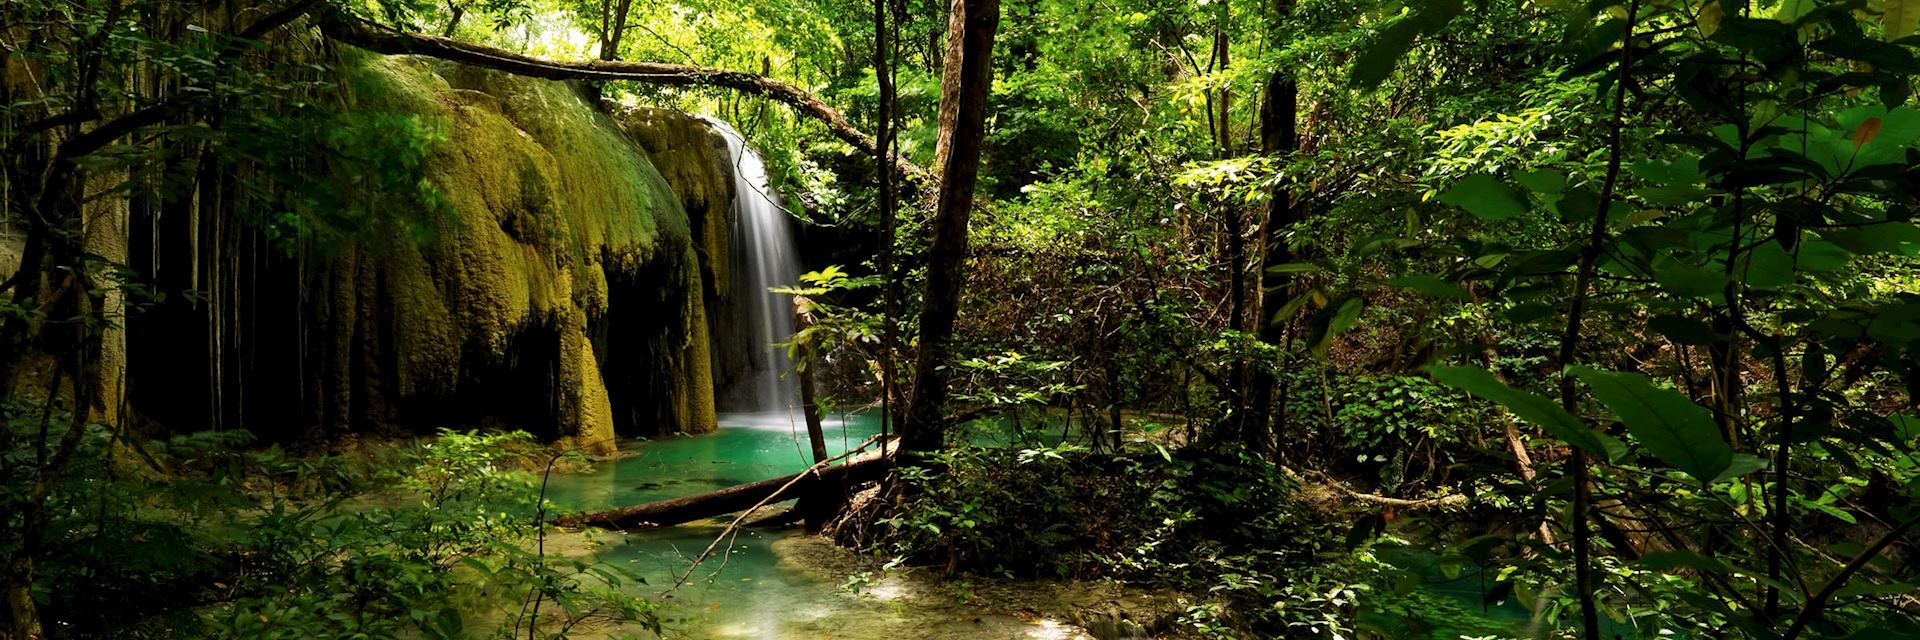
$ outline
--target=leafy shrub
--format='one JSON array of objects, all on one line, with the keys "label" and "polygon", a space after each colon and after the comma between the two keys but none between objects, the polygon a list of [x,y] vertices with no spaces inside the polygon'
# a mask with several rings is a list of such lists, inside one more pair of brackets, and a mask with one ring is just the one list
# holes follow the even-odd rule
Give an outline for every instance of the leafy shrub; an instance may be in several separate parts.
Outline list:
[{"label": "leafy shrub", "polygon": [[[658,631],[651,603],[619,591],[635,578],[617,568],[583,562],[557,563],[530,548],[541,531],[542,498],[529,468],[553,459],[525,433],[484,434],[443,431],[438,438],[364,457],[291,455],[277,448],[247,449],[244,433],[200,433],[141,444],[96,424],[87,428],[59,485],[46,496],[50,517],[39,533],[34,594],[50,632],[69,638],[352,638],[385,637],[459,638],[495,636],[491,628],[469,628],[475,611],[512,610],[522,602],[545,601],[558,618],[543,625],[544,637],[563,637],[583,619],[628,622]],[[7,414],[0,489],[0,513],[16,514],[27,497],[40,414],[17,409]],[[22,553],[23,519],[0,516],[0,552]]]},{"label": "leafy shrub", "polygon": [[[905,470],[911,498],[889,523],[893,530],[889,551],[909,559],[936,563],[952,571],[971,571],[1014,576],[1108,577],[1211,595],[1209,601],[1192,604],[1182,621],[1190,631],[1226,634],[1288,635],[1309,627],[1323,631],[1350,628],[1353,608],[1349,566],[1322,542],[1340,538],[1294,499],[1297,487],[1273,466],[1237,454],[1175,455],[1157,448],[1102,455],[1069,446],[1027,449],[960,447],[941,453],[931,465]],[[1345,590],[1347,597],[1322,597]]]}]

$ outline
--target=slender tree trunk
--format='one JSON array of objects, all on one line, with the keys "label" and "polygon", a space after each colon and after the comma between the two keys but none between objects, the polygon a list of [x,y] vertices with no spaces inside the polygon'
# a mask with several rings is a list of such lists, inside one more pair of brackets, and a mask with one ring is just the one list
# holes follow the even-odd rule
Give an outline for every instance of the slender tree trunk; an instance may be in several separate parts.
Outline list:
[{"label": "slender tree trunk", "polygon": [[463,18],[467,7],[463,4],[450,6],[450,16],[447,24],[442,33],[442,37],[451,38],[455,33],[459,24]]},{"label": "slender tree trunk", "polygon": [[1122,384],[1121,375],[1122,369],[1118,354],[1117,343],[1113,348],[1107,364],[1106,371],[1108,399],[1108,429],[1113,451],[1117,453],[1121,450],[1123,426],[1122,413]]},{"label": "slender tree trunk", "polygon": [[[1627,87],[1633,61],[1631,54],[1639,0],[1632,0],[1628,6],[1622,43],[1624,54],[1619,62],[1607,139],[1608,158],[1594,219],[1580,253],[1567,319],[1555,362],[1561,373],[1558,381],[1559,401],[1568,412],[1577,411],[1578,397],[1573,377],[1565,370],[1577,362],[1585,312],[1597,270],[1597,263],[1608,238],[1607,213],[1614,199],[1623,157],[1623,135]],[[1584,639],[1599,640],[1600,635],[1592,550],[1591,516],[1592,512],[1591,471],[1587,453],[1575,448],[1567,462],[1573,486],[1571,528],[1575,588]]]},{"label": "slender tree trunk", "polygon": [[[882,234],[879,261],[883,287],[882,344],[880,355],[881,397],[881,429],[883,446],[893,427],[897,426],[896,414],[902,406],[897,397],[896,359],[899,354],[898,299],[898,281],[895,268],[895,249],[897,234],[897,204],[893,172],[877,171],[877,196]],[[875,46],[873,63],[879,90],[877,113],[875,154],[875,167],[893,167],[894,113],[897,99],[894,78],[896,41],[888,29],[888,0],[874,0]]]},{"label": "slender tree trunk", "polygon": [[796,296],[794,301],[795,307],[794,315],[796,372],[801,399],[801,407],[809,438],[814,462],[818,463],[828,459],[822,419],[817,402],[813,368],[815,357],[810,340],[804,337],[807,329],[813,325],[812,315],[807,311],[811,304],[804,296]]},{"label": "slender tree trunk", "polygon": [[[1248,329],[1246,304],[1248,299],[1247,256],[1243,211],[1235,204],[1234,199],[1223,196],[1216,203],[1222,216],[1225,245],[1222,259],[1227,273],[1229,306],[1228,327],[1235,331],[1244,332]],[[1234,154],[1231,130],[1231,87],[1223,85],[1215,91],[1209,103],[1209,119],[1218,157],[1225,160]],[[1248,364],[1245,359],[1236,357],[1229,372],[1232,424],[1237,432],[1248,432],[1249,409]],[[1215,29],[1212,42],[1211,69],[1215,74],[1226,75],[1230,66],[1230,3],[1221,2],[1217,4]]]},{"label": "slender tree trunk", "polygon": [[[1256,320],[1258,339],[1270,346],[1284,346],[1287,324],[1276,317],[1289,298],[1289,277],[1272,272],[1271,267],[1296,260],[1283,237],[1285,230],[1306,218],[1306,206],[1291,193],[1288,183],[1276,183],[1259,235],[1261,302]],[[1263,154],[1279,162],[1285,162],[1298,147],[1298,85],[1292,70],[1280,69],[1269,76],[1260,110],[1261,149]],[[1264,451],[1273,429],[1271,402],[1278,381],[1270,362],[1255,365],[1249,387],[1249,410],[1240,435],[1243,444]],[[1292,10],[1292,0],[1276,0],[1273,10],[1273,30],[1277,32]]]},{"label": "slender tree trunk", "polygon": [[40,640],[41,630],[37,609],[32,599],[31,586],[34,579],[35,569],[32,556],[23,552],[8,561],[4,593],[10,621],[9,637],[18,640]]},{"label": "slender tree trunk", "polygon": [[631,6],[632,0],[619,0],[611,13],[610,21],[606,25],[602,41],[602,46],[599,56],[601,60],[609,61],[618,59],[620,46],[625,29]]},{"label": "slender tree trunk", "polygon": [[903,447],[910,451],[932,451],[944,445],[945,425],[942,413],[948,396],[950,344],[957,315],[968,249],[968,227],[980,165],[980,155],[986,132],[985,119],[992,75],[991,55],[1000,9],[998,0],[952,0],[943,76],[936,164],[940,178],[919,331],[912,396],[902,429]]}]

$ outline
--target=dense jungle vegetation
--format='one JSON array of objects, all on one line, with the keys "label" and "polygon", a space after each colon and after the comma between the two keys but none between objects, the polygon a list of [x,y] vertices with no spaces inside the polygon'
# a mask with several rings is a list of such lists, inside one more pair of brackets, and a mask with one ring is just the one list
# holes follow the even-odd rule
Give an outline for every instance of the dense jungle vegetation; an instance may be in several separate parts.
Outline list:
[{"label": "dense jungle vegetation", "polygon": [[[742,528],[796,525],[885,564],[845,578],[852,593],[899,571],[936,576],[964,602],[982,585],[1103,584],[1170,595],[1167,614],[1006,611],[1098,638],[1920,638],[1920,56],[1918,0],[0,0],[0,587],[0,638],[422,638],[705,637],[681,623],[670,585],[576,552],[578,523],[644,530],[799,498],[786,525],[723,517]],[[714,397],[747,346],[727,321],[742,231],[727,233],[740,156],[687,113],[729,122],[765,162],[805,273],[769,292],[797,310],[777,331],[813,447],[792,481],[686,489],[697,515],[596,516],[549,489],[647,443],[730,428]],[[877,421],[876,438],[828,451],[821,415]],[[725,555],[676,551],[726,582]]]}]

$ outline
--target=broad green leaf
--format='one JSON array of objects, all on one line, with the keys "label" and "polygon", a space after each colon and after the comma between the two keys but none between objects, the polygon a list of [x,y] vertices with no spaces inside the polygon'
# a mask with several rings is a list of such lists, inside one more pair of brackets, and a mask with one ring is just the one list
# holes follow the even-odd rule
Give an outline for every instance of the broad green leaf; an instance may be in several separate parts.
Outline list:
[{"label": "broad green leaf", "polygon": [[1801,242],[1795,249],[1797,268],[1803,271],[1820,272],[1834,272],[1845,268],[1852,258],[1852,254],[1837,244],[1821,239],[1808,239]]},{"label": "broad green leaf", "polygon": [[1834,593],[1834,597],[1844,599],[1867,595],[1900,595],[1912,593],[1920,588],[1908,583],[1873,583],[1861,580],[1841,588]]},{"label": "broad green leaf", "polygon": [[1920,419],[1906,414],[1895,414],[1888,417],[1895,429],[1895,437],[1902,442],[1910,442],[1920,437]]},{"label": "broad green leaf", "polygon": [[1867,327],[1868,335],[1881,342],[1897,344],[1904,344],[1920,339],[1920,304],[1888,304],[1874,310]]},{"label": "broad green leaf", "polygon": [[1836,519],[1849,524],[1857,524],[1857,519],[1851,514],[1829,504],[1818,503],[1814,502],[1803,502],[1804,506],[1824,513]]},{"label": "broad green leaf", "polygon": [[1606,405],[1627,429],[1654,457],[1704,482],[1716,480],[1734,464],[1734,454],[1731,447],[1721,436],[1710,412],[1678,392],[1654,386],[1648,378],[1637,373],[1611,372],[1587,366],[1574,366],[1569,371],[1588,385],[1602,404]]},{"label": "broad green leaf", "polygon": [[1533,393],[1513,388],[1501,382],[1485,369],[1471,366],[1436,366],[1424,369],[1439,383],[1468,393],[1498,404],[1522,420],[1539,428],[1561,440],[1606,460],[1617,460],[1625,448],[1618,440],[1589,428],[1578,419],[1553,401]]},{"label": "broad green leaf", "polygon": [[1822,230],[1821,236],[1855,254],[1869,254],[1882,253],[1906,256],[1912,256],[1920,252],[1920,226],[1907,222],[1892,221],[1855,227]]},{"label": "broad green leaf", "polygon": [[1462,179],[1438,197],[1441,202],[1459,207],[1484,220],[1496,220],[1514,217],[1525,213],[1527,209],[1526,203],[1519,193],[1511,187],[1486,174],[1475,174]]},{"label": "broad green leaf", "polygon": [[1731,480],[1747,474],[1765,469],[1771,465],[1765,459],[1749,454],[1734,454],[1730,466],[1711,481],[1715,483]]},{"label": "broad green leaf", "polygon": [[1719,0],[1705,0],[1698,4],[1695,13],[1695,20],[1702,35],[1710,37],[1718,30],[1721,22],[1725,16],[1724,7]]},{"label": "broad green leaf", "polygon": [[1776,9],[1773,17],[1777,20],[1788,23],[1793,23],[1810,11],[1815,4],[1814,0],[1784,0]]},{"label": "broad green leaf", "polygon": [[1513,177],[1522,186],[1530,191],[1541,194],[1559,194],[1563,192],[1567,183],[1566,175],[1548,168],[1519,173]]},{"label": "broad green leaf", "polygon": [[1322,272],[1326,270],[1321,266],[1313,263],[1285,263],[1266,268],[1266,272],[1270,274],[1290,274]]},{"label": "broad green leaf", "polygon": [[1347,299],[1336,312],[1328,326],[1328,336],[1336,336],[1350,329],[1357,320],[1364,307],[1363,299],[1356,297]]},{"label": "broad green leaf", "polygon": [[1661,287],[1669,292],[1680,296],[1700,298],[1713,298],[1721,295],[1728,281],[1724,273],[1705,268],[1695,267],[1676,260],[1662,259],[1653,264],[1654,278]]},{"label": "broad green leaf", "polygon": [[1463,0],[1415,0],[1408,5],[1410,14],[1388,25],[1360,54],[1355,61],[1350,80],[1352,86],[1365,89],[1375,88],[1390,76],[1399,62],[1411,48],[1417,37],[1437,31],[1462,11]]},{"label": "broad green leaf", "polygon": [[1883,38],[1888,41],[1893,41],[1915,33],[1916,26],[1920,26],[1920,0],[1885,0],[1882,18]]},{"label": "broad green leaf", "polygon": [[1882,122],[1880,132],[1873,144],[1902,148],[1909,146],[1920,140],[1920,110],[1902,107],[1889,110],[1881,118]]},{"label": "broad green leaf", "polygon": [[1772,290],[1791,284],[1795,281],[1794,258],[1776,242],[1765,242],[1754,248],[1749,255],[1743,275],[1745,284],[1753,288]]},{"label": "broad green leaf", "polygon": [[1394,278],[1390,283],[1393,287],[1417,292],[1428,296],[1465,301],[1472,301],[1472,295],[1457,284],[1436,276],[1420,274],[1411,274]]},{"label": "broad green leaf", "polygon": [[1289,301],[1269,319],[1270,325],[1277,325],[1291,319],[1320,293],[1319,289],[1315,288],[1302,293]]},{"label": "broad green leaf", "polygon": [[1399,62],[1411,48],[1415,38],[1423,31],[1409,19],[1404,19],[1383,29],[1379,36],[1365,48],[1356,59],[1351,76],[1351,85],[1358,88],[1373,88],[1385,81]]}]

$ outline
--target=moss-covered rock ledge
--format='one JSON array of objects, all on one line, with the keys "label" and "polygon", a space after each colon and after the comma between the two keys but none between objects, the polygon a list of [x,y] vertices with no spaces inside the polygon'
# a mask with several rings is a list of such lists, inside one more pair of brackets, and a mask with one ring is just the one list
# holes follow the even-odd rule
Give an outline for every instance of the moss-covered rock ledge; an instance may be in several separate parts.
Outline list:
[{"label": "moss-covered rock ledge", "polygon": [[320,379],[323,419],[331,429],[352,430],[364,423],[429,426],[495,423],[534,431],[592,452],[610,452],[614,436],[709,431],[715,429],[704,294],[707,275],[683,204],[641,148],[569,85],[405,57],[369,57],[349,89],[362,108],[401,110],[445,125],[449,140],[435,149],[428,174],[451,206],[435,240],[424,245],[401,243],[383,250],[357,249],[327,265],[316,299],[329,346]]}]

